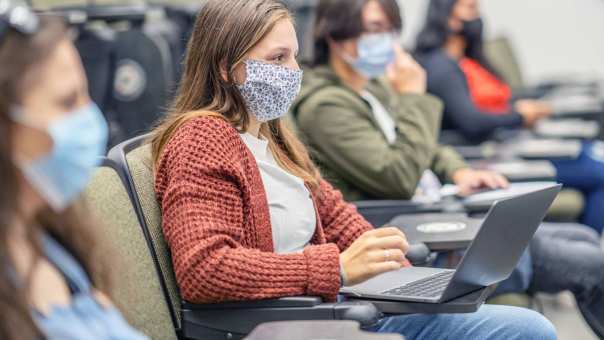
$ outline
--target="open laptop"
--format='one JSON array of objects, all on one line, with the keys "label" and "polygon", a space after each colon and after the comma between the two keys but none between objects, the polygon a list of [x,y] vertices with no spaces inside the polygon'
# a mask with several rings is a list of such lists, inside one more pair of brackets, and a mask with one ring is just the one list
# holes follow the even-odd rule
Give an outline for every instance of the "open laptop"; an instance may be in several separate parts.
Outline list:
[{"label": "open laptop", "polygon": [[505,280],[510,276],[520,258],[546,214],[548,209],[561,189],[561,185],[555,184],[548,187],[508,199],[498,201],[492,206],[479,231],[456,270],[418,267],[410,267],[380,275],[361,284],[349,287],[343,287],[340,292],[344,295],[371,299],[434,303],[442,303]]}]

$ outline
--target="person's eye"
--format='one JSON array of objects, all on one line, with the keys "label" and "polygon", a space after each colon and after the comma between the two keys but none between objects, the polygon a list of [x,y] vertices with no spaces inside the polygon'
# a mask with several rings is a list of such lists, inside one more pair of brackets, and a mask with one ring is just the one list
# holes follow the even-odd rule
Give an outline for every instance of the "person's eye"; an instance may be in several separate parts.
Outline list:
[{"label": "person's eye", "polygon": [[278,54],[280,55],[275,56],[273,60],[274,61],[280,63],[285,61],[285,55],[281,54]]},{"label": "person's eye", "polygon": [[67,111],[71,110],[76,107],[78,97],[76,93],[71,93],[71,94],[65,97],[60,99],[60,105]]}]

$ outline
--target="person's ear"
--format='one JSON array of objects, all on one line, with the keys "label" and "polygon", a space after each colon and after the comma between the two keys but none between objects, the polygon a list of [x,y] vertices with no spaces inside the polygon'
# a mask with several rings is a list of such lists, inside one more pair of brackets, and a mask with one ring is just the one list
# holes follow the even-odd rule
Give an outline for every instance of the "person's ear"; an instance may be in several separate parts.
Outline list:
[{"label": "person's ear", "polygon": [[[240,85],[244,83],[246,78],[246,70],[245,63],[243,62],[235,66],[231,74],[235,83]],[[221,77],[226,84],[229,80],[227,68],[226,61],[222,61],[220,65],[220,73]]]},{"label": "person's ear", "polygon": [[338,43],[334,41],[331,37],[327,37],[326,39],[327,45],[330,51],[336,51],[340,49],[342,49],[341,48]]},{"label": "person's ear", "polygon": [[222,79],[226,84],[229,80],[228,77],[228,73],[227,69],[226,60],[222,60],[219,67],[220,73]]},{"label": "person's ear", "polygon": [[337,42],[329,38],[328,37],[327,41],[330,51],[330,55],[341,58],[343,54],[344,55],[353,58],[359,57],[358,56],[357,43],[357,39],[354,38]]}]

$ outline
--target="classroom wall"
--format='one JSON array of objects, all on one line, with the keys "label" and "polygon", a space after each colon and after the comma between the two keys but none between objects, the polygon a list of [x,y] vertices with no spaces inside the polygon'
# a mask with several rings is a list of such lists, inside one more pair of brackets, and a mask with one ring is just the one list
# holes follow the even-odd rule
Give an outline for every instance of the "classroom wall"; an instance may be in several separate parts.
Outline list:
[{"label": "classroom wall", "polygon": [[[534,82],[554,75],[576,73],[591,75],[599,75],[604,79],[604,0],[481,0],[484,16],[486,20],[488,36],[506,35],[511,38],[516,49],[524,72],[525,82]],[[424,18],[426,6],[429,0],[399,0],[404,10],[405,24],[404,41],[406,45],[411,46]],[[86,0],[32,0],[33,4],[42,7],[61,4],[84,4]],[[110,3],[140,2],[144,0],[96,0],[97,3]],[[191,2],[200,0],[165,0],[169,2]]]},{"label": "classroom wall", "polygon": [[[596,74],[604,78],[604,0],[481,0],[488,36],[505,35],[510,37],[517,51],[527,82],[533,82],[554,75],[576,73],[591,75]],[[404,39],[406,46],[411,44],[423,21],[428,0],[399,0],[404,9],[406,26]]]}]

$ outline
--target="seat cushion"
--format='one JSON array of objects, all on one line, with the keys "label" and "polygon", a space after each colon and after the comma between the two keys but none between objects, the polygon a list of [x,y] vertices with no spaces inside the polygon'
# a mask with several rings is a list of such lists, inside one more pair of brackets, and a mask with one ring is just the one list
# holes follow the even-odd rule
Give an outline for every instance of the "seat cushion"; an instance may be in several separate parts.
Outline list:
[{"label": "seat cushion", "polygon": [[506,305],[527,308],[531,308],[532,304],[532,299],[529,295],[523,294],[505,294],[492,298],[487,301],[488,304],[501,305]]},{"label": "seat cushion", "polygon": [[578,191],[571,189],[563,189],[558,196],[549,210],[546,219],[547,221],[558,222],[573,222],[578,220],[584,209],[585,203],[584,196]]}]

